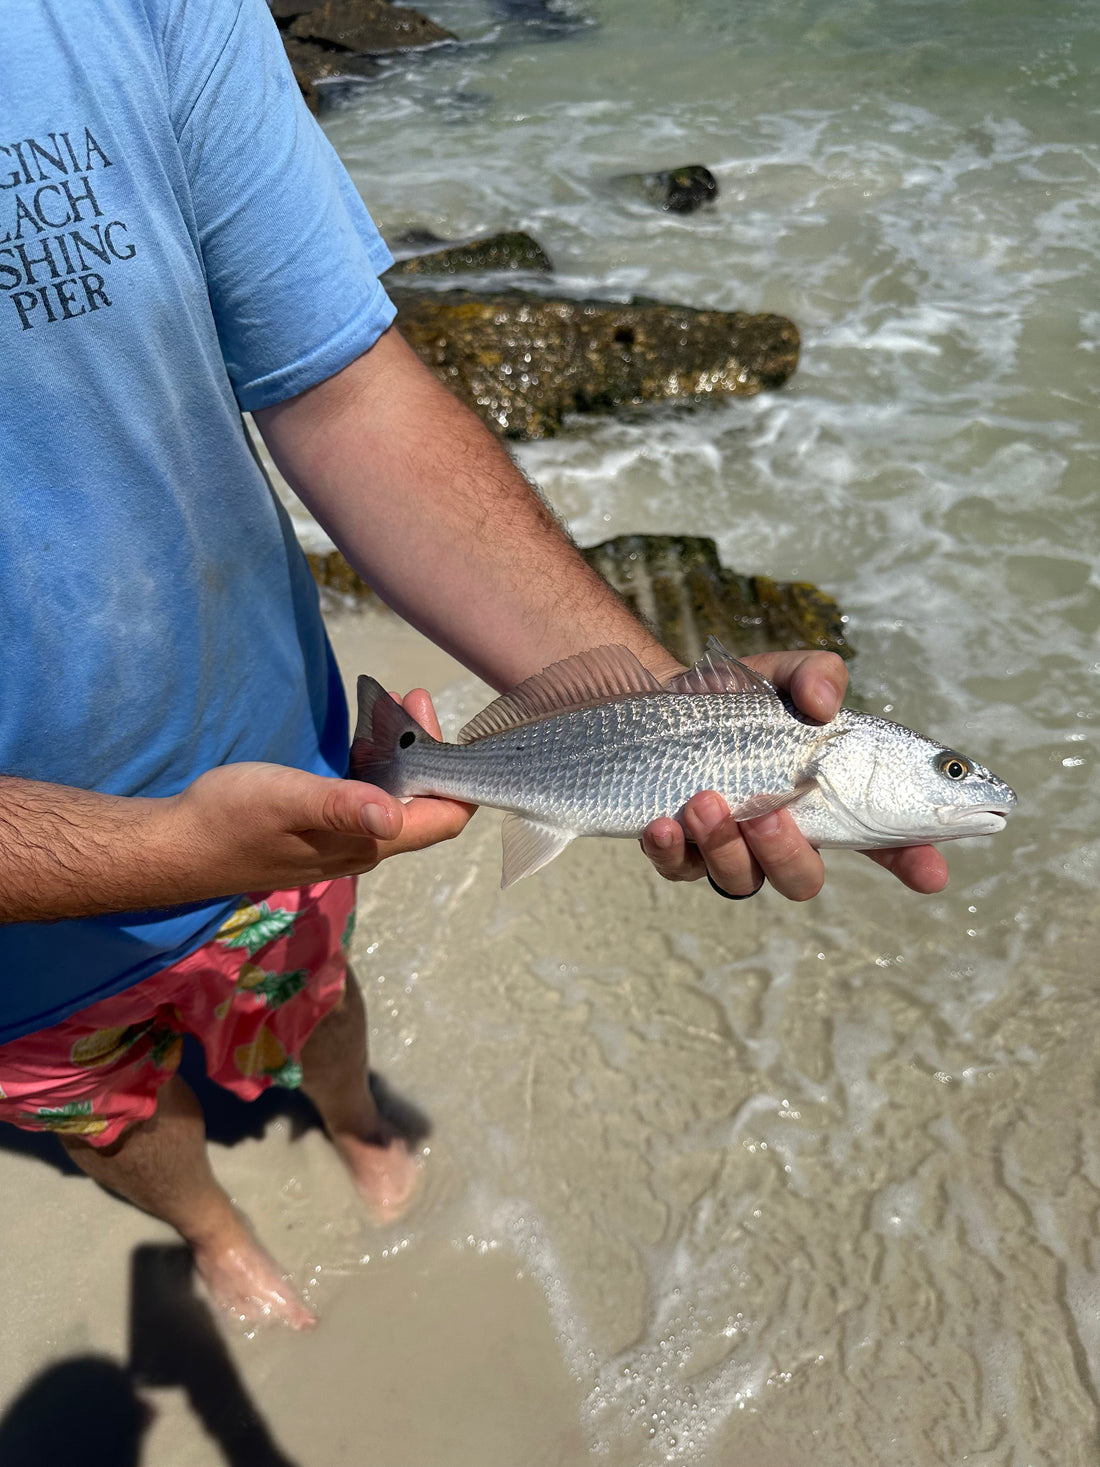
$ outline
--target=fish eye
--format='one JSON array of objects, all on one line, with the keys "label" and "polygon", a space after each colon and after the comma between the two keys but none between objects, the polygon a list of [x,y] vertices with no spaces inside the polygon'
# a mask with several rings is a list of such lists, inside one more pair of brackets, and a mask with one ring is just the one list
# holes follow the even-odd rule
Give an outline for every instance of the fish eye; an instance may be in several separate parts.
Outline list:
[{"label": "fish eye", "polygon": [[951,780],[960,780],[965,778],[971,771],[969,763],[959,755],[951,751],[945,751],[937,760],[937,769]]}]

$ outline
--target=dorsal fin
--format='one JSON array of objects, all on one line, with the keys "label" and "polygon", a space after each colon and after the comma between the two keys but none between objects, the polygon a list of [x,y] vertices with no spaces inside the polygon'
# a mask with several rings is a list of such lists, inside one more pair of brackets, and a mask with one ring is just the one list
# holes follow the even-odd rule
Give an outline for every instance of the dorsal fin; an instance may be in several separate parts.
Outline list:
[{"label": "dorsal fin", "polygon": [[774,687],[767,679],[728,653],[715,636],[709,636],[703,655],[692,668],[671,680],[665,687],[665,692],[677,694],[756,694],[782,701]]},{"label": "dorsal fin", "polygon": [[553,664],[527,679],[486,707],[460,731],[457,743],[466,744],[558,714],[629,696],[660,694],[663,690],[661,684],[625,646],[603,646],[575,655]]}]

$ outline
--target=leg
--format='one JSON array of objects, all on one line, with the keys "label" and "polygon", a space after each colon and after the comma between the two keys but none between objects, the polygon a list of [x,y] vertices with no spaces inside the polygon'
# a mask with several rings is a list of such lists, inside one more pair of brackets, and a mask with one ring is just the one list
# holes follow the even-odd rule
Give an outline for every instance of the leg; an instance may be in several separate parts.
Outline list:
[{"label": "leg", "polygon": [[315,1319],[282,1278],[276,1264],[257,1241],[212,1174],[206,1153],[204,1119],[192,1090],[176,1075],[159,1088],[157,1112],[148,1120],[132,1126],[113,1144],[99,1149],[74,1136],[61,1136],[63,1146],[79,1167],[101,1185],[175,1228],[192,1247],[197,1267],[218,1305],[251,1322],[274,1317],[297,1329],[314,1324]]},{"label": "leg", "polygon": [[386,1222],[398,1217],[407,1205],[418,1183],[419,1166],[404,1140],[380,1114],[369,1090],[366,1016],[362,997],[353,972],[349,967],[343,997],[314,1029],[301,1051],[302,1088],[319,1110],[328,1134],[350,1170],[357,1187],[377,1221]]}]

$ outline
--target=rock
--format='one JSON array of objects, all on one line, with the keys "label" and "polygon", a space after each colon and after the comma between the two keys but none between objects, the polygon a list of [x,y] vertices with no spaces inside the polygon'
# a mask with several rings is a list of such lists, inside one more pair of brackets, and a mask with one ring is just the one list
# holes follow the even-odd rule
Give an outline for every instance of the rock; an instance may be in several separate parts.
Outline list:
[{"label": "rock", "polygon": [[268,0],[269,8],[277,23],[281,25],[288,23],[302,14],[310,12],[318,7],[323,0]]},{"label": "rock", "polygon": [[731,650],[742,656],[770,650],[807,648],[831,650],[847,658],[853,652],[845,638],[840,610],[832,599],[810,583],[781,583],[766,577],[744,575],[721,566],[714,540],[700,537],[625,534],[583,551],[590,564],[611,584],[629,606],[684,663],[691,664],[700,656],[708,636],[715,635]]},{"label": "rock", "polygon": [[337,76],[352,75],[362,77],[375,76],[381,69],[379,63],[368,56],[300,40],[290,35],[284,35],[283,44],[295,74],[301,86],[303,77],[311,84]]},{"label": "rock", "polygon": [[[853,651],[845,639],[841,614],[835,601],[810,583],[778,583],[764,576],[746,576],[722,567],[712,538],[626,534],[581,551],[584,557],[680,660],[689,665],[700,656],[708,636],[716,635],[730,650],[742,656],[770,650],[825,649],[849,658]],[[336,592],[363,600],[374,595],[337,550],[307,556],[317,583]]]},{"label": "rock", "polygon": [[437,235],[432,230],[419,226],[412,226],[395,235],[389,235],[387,241],[392,250],[403,250],[427,252],[448,247],[454,242]]},{"label": "rock", "polygon": [[551,0],[494,0],[494,8],[508,21],[522,26],[527,37],[559,39],[590,27],[594,22],[588,15],[581,13],[575,5],[559,6]]},{"label": "rock", "polygon": [[456,39],[453,34],[413,9],[390,4],[385,0],[326,0],[298,16],[289,24],[288,33],[292,38],[335,46],[351,52],[374,54],[429,45]]},{"label": "rock", "polygon": [[312,79],[296,67],[292,67],[293,73],[307,107],[315,116],[319,114],[321,109],[320,95]]},{"label": "rock", "polygon": [[638,194],[648,202],[669,211],[685,213],[692,212],[717,198],[718,184],[712,173],[703,165],[688,165],[681,168],[666,171],[620,175],[616,182]]},{"label": "rock", "polygon": [[307,559],[317,585],[343,595],[349,595],[361,600],[374,599],[375,593],[358,575],[340,552],[334,549],[328,552],[306,552]]},{"label": "rock", "polygon": [[556,435],[568,412],[599,412],[650,401],[733,394],[748,395],[782,384],[798,365],[799,335],[793,323],[783,317],[704,310],[638,299],[625,303],[555,298],[517,291],[480,295],[462,291],[433,292],[391,288],[402,333],[434,373],[502,436],[525,439]]},{"label": "rock", "polygon": [[459,274],[516,271],[550,273],[554,270],[551,261],[537,241],[528,234],[513,230],[462,243],[449,243],[431,238],[426,242],[445,246],[398,261],[386,273],[387,281],[396,277],[413,276],[438,276]]}]

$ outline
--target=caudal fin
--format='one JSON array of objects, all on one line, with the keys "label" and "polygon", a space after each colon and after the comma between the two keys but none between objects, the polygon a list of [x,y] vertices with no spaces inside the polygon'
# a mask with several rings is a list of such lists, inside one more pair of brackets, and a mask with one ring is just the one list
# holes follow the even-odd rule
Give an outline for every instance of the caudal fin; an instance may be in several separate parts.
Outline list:
[{"label": "caudal fin", "polygon": [[362,674],[357,680],[358,718],[349,757],[349,777],[369,783],[397,796],[404,794],[399,768],[400,751],[418,742],[435,743],[433,739],[374,678]]}]

